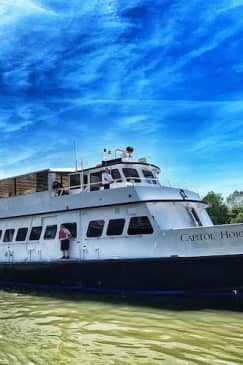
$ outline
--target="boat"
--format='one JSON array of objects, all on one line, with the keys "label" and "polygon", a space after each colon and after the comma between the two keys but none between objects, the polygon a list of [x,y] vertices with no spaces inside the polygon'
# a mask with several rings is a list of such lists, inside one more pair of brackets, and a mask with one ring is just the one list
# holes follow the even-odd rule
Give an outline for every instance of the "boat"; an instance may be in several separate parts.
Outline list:
[{"label": "boat", "polygon": [[[160,168],[142,157],[135,160],[130,153],[118,149],[114,153],[106,151],[101,162],[90,168],[47,169],[7,178],[0,179],[0,285],[21,285],[57,287],[105,293],[132,293],[159,294],[165,292],[195,291],[199,290],[216,292],[227,290],[236,292],[243,289],[243,224],[213,225],[207,211],[208,204],[201,199],[199,194],[187,189],[162,185],[159,180]],[[69,258],[64,260],[61,256],[59,233],[61,224],[65,226],[71,233]],[[101,177],[107,167],[110,171],[112,180],[106,189]]]}]

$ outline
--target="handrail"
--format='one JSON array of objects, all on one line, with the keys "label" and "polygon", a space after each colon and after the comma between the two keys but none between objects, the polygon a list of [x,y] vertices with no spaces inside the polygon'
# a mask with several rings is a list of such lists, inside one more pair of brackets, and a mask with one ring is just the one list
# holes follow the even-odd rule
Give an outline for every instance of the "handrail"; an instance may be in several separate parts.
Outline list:
[{"label": "handrail", "polygon": [[[159,182],[157,178],[151,178],[149,177],[145,178],[130,176],[126,177],[124,178],[126,179],[121,178],[115,179],[109,184],[122,184],[126,186],[134,186],[134,184],[139,184],[144,183],[152,185],[159,185]],[[70,194],[70,191],[75,190],[80,190],[80,192],[88,192],[92,191],[89,187],[96,186],[99,188],[96,190],[100,190],[104,185],[100,179],[99,181],[91,183],[70,186],[66,188],[65,188],[61,190],[68,191]]]}]

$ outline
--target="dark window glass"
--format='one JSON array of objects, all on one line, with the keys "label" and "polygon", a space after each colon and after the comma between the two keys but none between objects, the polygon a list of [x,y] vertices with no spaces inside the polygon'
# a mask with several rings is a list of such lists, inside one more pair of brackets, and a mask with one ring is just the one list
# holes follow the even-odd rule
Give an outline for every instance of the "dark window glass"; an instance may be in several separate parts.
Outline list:
[{"label": "dark window glass", "polygon": [[42,226],[35,226],[37,227],[32,227],[30,235],[29,240],[39,240],[40,236],[41,236]]},{"label": "dark window glass", "polygon": [[129,226],[128,229],[128,233],[129,235],[144,234],[149,234],[153,233],[153,229],[149,220],[147,216],[142,216],[140,217],[132,217],[130,220]]},{"label": "dark window glass", "polygon": [[0,240],[2,236],[2,230],[0,230]]},{"label": "dark window glass", "polygon": [[90,189],[91,191],[98,190],[99,190],[102,184],[102,172],[100,172],[102,171],[90,174]]},{"label": "dark window glass", "polygon": [[12,242],[13,240],[14,233],[14,229],[6,229],[5,233],[4,234],[3,242]]},{"label": "dark window glass", "polygon": [[107,230],[107,235],[120,235],[122,234],[125,223],[125,219],[112,219],[111,221],[110,219]]},{"label": "dark window glass", "polygon": [[151,184],[155,184],[157,183],[155,178],[152,172],[153,171],[147,170],[142,170],[143,172],[144,177],[146,178],[146,182],[150,183]]},{"label": "dark window glass", "polygon": [[87,232],[87,237],[98,237],[102,235],[104,224],[105,223],[104,220],[93,220],[95,221],[90,221],[89,224]]},{"label": "dark window glass", "polygon": [[80,173],[76,174],[74,174],[70,175],[70,188],[79,188],[80,186]]},{"label": "dark window glass", "polygon": [[112,168],[111,173],[113,180],[115,180],[115,182],[122,182],[121,176],[119,170],[117,169],[113,169]]},{"label": "dark window glass", "polygon": [[48,226],[47,226],[45,231],[44,238],[45,239],[54,239],[56,236],[57,229],[57,225],[50,225]]},{"label": "dark window glass", "polygon": [[202,226],[202,224],[198,215],[195,209],[193,208],[188,208],[188,210],[190,214],[193,219],[194,223],[198,226]]},{"label": "dark window glass", "polygon": [[123,168],[123,172],[125,176],[127,181],[130,182],[141,182],[141,178],[140,180],[138,172],[136,169],[132,168]]},{"label": "dark window glass", "polygon": [[16,239],[16,241],[25,241],[26,239],[27,234],[28,230],[28,228],[26,227],[22,228],[19,228],[17,232]]},{"label": "dark window glass", "polygon": [[72,222],[74,223],[63,223],[63,224],[70,232],[72,237],[75,238],[77,237],[77,226],[76,222]]}]

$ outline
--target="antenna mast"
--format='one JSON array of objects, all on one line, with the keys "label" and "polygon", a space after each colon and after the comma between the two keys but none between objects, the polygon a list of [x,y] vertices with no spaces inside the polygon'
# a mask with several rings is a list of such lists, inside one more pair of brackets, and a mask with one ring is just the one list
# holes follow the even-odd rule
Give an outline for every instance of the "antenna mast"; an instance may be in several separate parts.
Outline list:
[{"label": "antenna mast", "polygon": [[77,152],[76,145],[76,141],[73,141],[74,149],[74,153],[75,167],[76,172],[78,168],[77,164],[78,166],[77,157]]}]

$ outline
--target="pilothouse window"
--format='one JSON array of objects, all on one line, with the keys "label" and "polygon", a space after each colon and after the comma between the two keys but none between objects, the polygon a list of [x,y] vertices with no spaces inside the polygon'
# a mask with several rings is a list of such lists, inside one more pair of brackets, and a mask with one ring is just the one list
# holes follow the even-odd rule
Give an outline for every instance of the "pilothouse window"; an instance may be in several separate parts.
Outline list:
[{"label": "pilothouse window", "polygon": [[152,184],[157,184],[157,182],[152,172],[153,171],[147,170],[142,170],[143,172],[143,174],[147,183]]},{"label": "pilothouse window", "polygon": [[122,182],[121,176],[119,170],[117,169],[112,169],[111,172],[112,177],[115,182]]},{"label": "pilothouse window", "polygon": [[188,211],[192,218],[194,222],[197,226],[201,226],[203,225],[195,209],[193,208],[188,208]]},{"label": "pilothouse window", "polygon": [[70,177],[70,188],[72,189],[77,188],[75,189],[80,188],[80,173],[76,173],[78,174],[71,174]]},{"label": "pilothouse window", "polygon": [[102,172],[98,172],[90,174],[90,190],[92,191],[99,190],[102,184]]},{"label": "pilothouse window", "polygon": [[125,176],[127,181],[130,182],[140,183],[141,181],[141,179],[140,178],[137,170],[133,168],[123,168],[123,172]]}]

